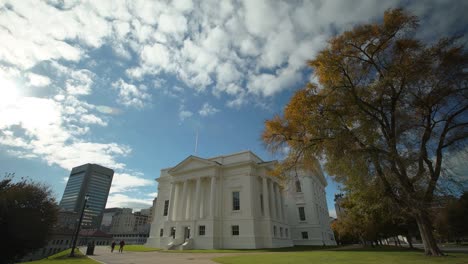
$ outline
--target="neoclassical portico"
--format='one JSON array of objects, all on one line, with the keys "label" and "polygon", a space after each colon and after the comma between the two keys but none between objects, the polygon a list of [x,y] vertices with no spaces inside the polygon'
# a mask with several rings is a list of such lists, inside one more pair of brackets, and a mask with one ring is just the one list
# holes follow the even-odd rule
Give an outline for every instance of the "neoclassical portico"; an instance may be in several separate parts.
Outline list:
[{"label": "neoclassical portico", "polygon": [[264,248],[293,246],[291,225],[289,225],[285,202],[286,194],[276,179],[269,176],[268,171],[272,169],[275,162],[265,162],[249,151],[206,159],[193,156],[187,158],[174,167],[161,170],[161,174],[158,180],[158,198],[155,213],[148,244],[155,247],[184,249],[195,248]]}]

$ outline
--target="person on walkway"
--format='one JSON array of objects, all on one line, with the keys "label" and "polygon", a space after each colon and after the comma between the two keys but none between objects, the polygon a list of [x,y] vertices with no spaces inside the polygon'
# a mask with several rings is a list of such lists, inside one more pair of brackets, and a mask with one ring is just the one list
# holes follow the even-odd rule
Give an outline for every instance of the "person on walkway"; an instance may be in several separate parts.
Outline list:
[{"label": "person on walkway", "polygon": [[111,245],[111,254],[113,252],[116,245],[115,241],[113,241]]},{"label": "person on walkway", "polygon": [[119,244],[120,245],[119,250],[120,254],[121,253],[123,252],[123,248],[125,244],[124,240],[121,240]]}]

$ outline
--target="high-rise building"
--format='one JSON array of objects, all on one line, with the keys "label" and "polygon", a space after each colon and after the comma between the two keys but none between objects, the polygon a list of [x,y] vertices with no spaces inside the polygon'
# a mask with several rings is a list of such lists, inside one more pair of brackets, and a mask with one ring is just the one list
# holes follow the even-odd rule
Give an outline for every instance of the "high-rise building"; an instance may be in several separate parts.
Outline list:
[{"label": "high-rise building", "polygon": [[113,177],[114,171],[108,168],[94,164],[87,164],[72,168],[60,205],[63,209],[81,213],[86,194],[89,196],[85,210],[82,224],[82,228],[93,228],[97,229],[101,226],[102,217],[106,204]]}]

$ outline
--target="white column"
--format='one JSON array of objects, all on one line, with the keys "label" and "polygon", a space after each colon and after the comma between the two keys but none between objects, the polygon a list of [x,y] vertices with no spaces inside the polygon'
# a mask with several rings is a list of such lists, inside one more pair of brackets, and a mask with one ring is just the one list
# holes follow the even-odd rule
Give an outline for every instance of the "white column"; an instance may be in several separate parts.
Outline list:
[{"label": "white column", "polygon": [[197,178],[196,182],[195,191],[195,199],[193,207],[192,205],[192,210],[191,215],[192,215],[194,220],[196,220],[199,218],[200,212],[200,190],[201,178]]},{"label": "white column", "polygon": [[263,199],[264,215],[265,218],[269,218],[270,216],[269,196],[267,179],[266,177],[262,177],[262,188],[263,196],[262,194]]},{"label": "white column", "polygon": [[275,201],[276,219],[279,220],[281,219],[281,214],[279,204],[279,196],[278,187],[277,183],[274,182],[273,185],[274,197]]},{"label": "white column", "polygon": [[186,206],[187,198],[187,186],[188,182],[186,179],[183,183],[182,195],[182,200],[180,205],[181,209],[180,218],[178,219],[183,220],[185,219]]},{"label": "white column", "polygon": [[216,196],[215,192],[216,188],[216,178],[217,177],[213,176],[211,178],[211,182],[210,199],[210,217],[213,217],[214,219],[215,213],[215,204]]},{"label": "white column", "polygon": [[286,210],[284,202],[284,192],[280,192],[280,198],[281,206],[282,216],[283,222],[287,223],[286,214]]},{"label": "white column", "polygon": [[200,190],[201,194],[200,201],[200,211],[199,213],[200,219],[204,219],[206,210],[206,185],[202,182],[204,182],[203,178],[200,178],[201,183]]},{"label": "white column", "polygon": [[269,184],[269,195],[271,207],[271,217],[275,219],[277,218],[276,206],[275,205],[275,196],[273,188],[273,181],[270,180],[268,186]]},{"label": "white column", "polygon": [[279,213],[279,217],[278,217],[283,223],[284,221],[283,206],[282,202],[282,197],[280,187],[279,185],[276,185],[278,204]]},{"label": "white column", "polygon": [[169,203],[169,208],[168,219],[171,221],[175,220],[174,214],[175,212],[174,208],[175,206],[174,200],[175,198],[175,190],[176,184],[177,183],[173,182],[171,184],[171,191]]}]

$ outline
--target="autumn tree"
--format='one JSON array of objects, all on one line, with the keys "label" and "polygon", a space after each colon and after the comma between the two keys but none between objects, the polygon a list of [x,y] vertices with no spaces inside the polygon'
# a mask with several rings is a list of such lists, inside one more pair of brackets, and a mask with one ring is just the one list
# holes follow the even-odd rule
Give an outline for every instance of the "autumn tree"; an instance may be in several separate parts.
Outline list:
[{"label": "autumn tree", "polygon": [[48,188],[39,184],[23,179],[17,182],[13,182],[13,177],[6,177],[0,180],[0,231],[1,235],[0,244],[2,251],[0,263],[12,263],[29,253],[44,246],[46,242],[51,230],[57,219],[58,207]]},{"label": "autumn tree", "polygon": [[320,84],[310,84],[295,93],[286,107],[283,114],[265,122],[265,127],[262,137],[270,150],[276,151],[288,146],[290,150],[288,156],[279,168],[286,169],[294,164],[305,166],[316,163],[317,158],[323,159],[326,171],[344,185],[354,183],[351,188],[358,186],[359,181],[374,181],[382,185],[382,192],[397,206],[412,216],[416,221],[427,255],[438,256],[442,255],[435,241],[428,211],[432,203],[444,169],[443,158],[451,148],[464,147],[468,136],[468,95],[467,82],[468,54],[457,38],[445,38],[433,43],[426,43],[414,37],[419,25],[418,19],[401,9],[387,10],[381,23],[360,25],[329,40],[328,46],[308,62]]}]

